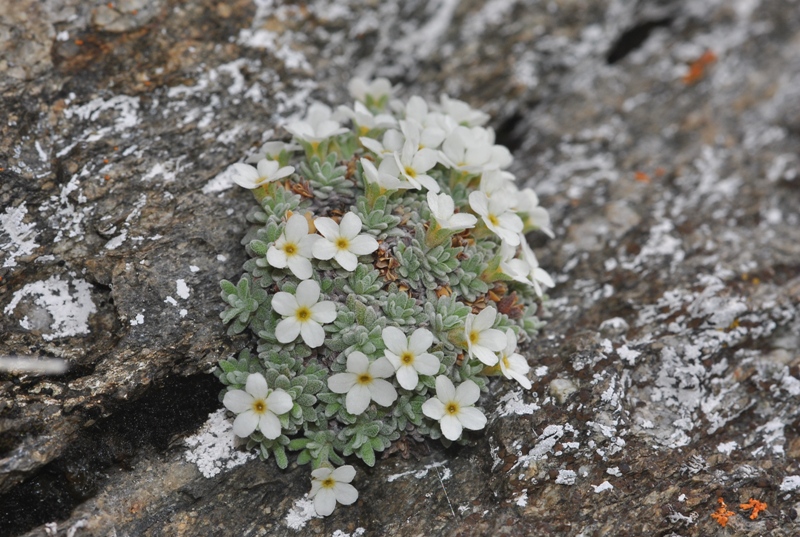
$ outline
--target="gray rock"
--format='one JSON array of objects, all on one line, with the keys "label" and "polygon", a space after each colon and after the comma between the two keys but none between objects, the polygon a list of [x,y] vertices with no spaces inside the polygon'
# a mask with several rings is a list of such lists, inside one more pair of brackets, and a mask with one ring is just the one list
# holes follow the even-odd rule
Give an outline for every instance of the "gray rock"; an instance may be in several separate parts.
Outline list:
[{"label": "gray rock", "polygon": [[[0,7],[0,354],[64,358],[71,368],[63,378],[0,373],[0,535],[293,535],[302,534],[481,535],[709,535],[723,530],[710,518],[721,496],[735,513],[724,531],[732,535],[795,535],[799,489],[789,486],[798,474],[800,367],[795,344],[800,331],[798,141],[800,114],[800,11],[788,0],[669,2],[569,1],[310,2],[302,6],[259,1],[115,2],[112,7],[73,0],[20,0]],[[370,469],[359,467],[360,502],[325,519],[303,517],[303,495],[309,490],[307,468],[279,469],[255,459],[207,478],[186,458],[184,442],[220,404],[210,369],[249,342],[225,336],[217,281],[239,275],[248,196],[219,179],[219,174],[316,100],[347,103],[346,82],[354,73],[390,77],[406,95],[449,93],[491,113],[499,141],[515,152],[514,172],[550,208],[557,239],[531,237],[543,267],[557,276],[541,338],[529,351],[534,389],[521,395],[498,383],[489,424],[474,446],[455,450],[411,442],[408,460],[395,454]],[[545,397],[554,378],[581,386],[561,407]],[[618,317],[628,324],[624,342],[600,332],[604,322]],[[754,520],[738,506],[752,496],[770,506]]]}]

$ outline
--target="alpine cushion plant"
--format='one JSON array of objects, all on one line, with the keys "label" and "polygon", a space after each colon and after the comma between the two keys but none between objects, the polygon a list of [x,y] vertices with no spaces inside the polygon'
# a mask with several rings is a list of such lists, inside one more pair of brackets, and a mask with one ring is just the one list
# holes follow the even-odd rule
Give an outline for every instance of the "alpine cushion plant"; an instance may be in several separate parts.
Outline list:
[{"label": "alpine cushion plant", "polygon": [[483,429],[488,421],[479,404],[490,400],[489,377],[508,380],[529,390],[529,365],[517,346],[529,344],[543,323],[535,316],[545,288],[555,284],[526,242],[525,234],[536,231],[552,236],[550,218],[531,188],[519,189],[507,168],[513,160],[507,148],[497,145],[486,114],[445,96],[436,104],[415,96],[404,103],[394,98],[391,84],[383,78],[370,82],[357,79],[348,86],[356,102],[352,108],[312,104],[305,119],[285,126],[292,140],[266,142],[252,165],[235,163],[230,172],[236,183],[252,191],[257,202],[248,215],[250,229],[243,241],[249,257],[238,283],[222,281],[222,298],[229,306],[221,315],[231,335],[249,331],[258,348],[220,362],[217,375],[223,384],[222,402],[236,417],[233,431],[265,459],[273,456],[280,468],[289,466],[288,452],[296,452],[298,464],[311,463],[311,495],[318,515],[328,516],[338,503],[350,505],[359,497],[351,483],[357,470],[344,459],[355,456],[371,467],[380,452],[403,440],[441,439],[444,444],[469,442],[469,432]]}]

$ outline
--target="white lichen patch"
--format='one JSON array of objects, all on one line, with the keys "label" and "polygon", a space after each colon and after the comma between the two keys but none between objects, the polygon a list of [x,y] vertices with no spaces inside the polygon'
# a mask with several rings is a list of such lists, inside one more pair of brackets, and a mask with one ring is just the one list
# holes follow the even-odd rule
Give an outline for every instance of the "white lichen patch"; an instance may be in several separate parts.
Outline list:
[{"label": "white lichen patch", "polygon": [[591,485],[594,491],[595,494],[600,493],[608,490],[612,490],[614,488],[612,484],[607,481],[603,481],[601,484],[597,485]]},{"label": "white lichen patch", "polygon": [[290,529],[297,530],[303,529],[308,522],[315,517],[320,518],[316,513],[313,500],[308,498],[308,495],[304,495],[303,497],[295,501],[292,507],[288,512],[285,519],[286,524]]},{"label": "white lichen patch", "polygon": [[786,476],[781,483],[780,488],[780,492],[792,492],[800,490],[800,475],[793,475],[789,476]]},{"label": "white lichen patch", "polygon": [[17,266],[17,258],[31,254],[39,245],[36,241],[38,233],[34,230],[35,223],[28,224],[23,222],[27,213],[24,201],[18,207],[8,207],[4,213],[0,215],[0,254],[3,258],[3,268],[12,268]]},{"label": "white lichen patch", "polygon": [[184,300],[189,298],[190,294],[190,288],[186,283],[184,279],[177,279],[176,282],[176,291],[179,297]]},{"label": "white lichen patch", "polygon": [[24,329],[40,331],[44,340],[49,341],[59,338],[89,334],[89,316],[97,311],[91,296],[92,285],[80,278],[76,278],[74,273],[69,273],[70,279],[62,279],[57,274],[46,280],[30,283],[14,293],[12,300],[4,310],[5,315],[11,315],[20,304],[24,303],[26,307],[26,315],[19,323]]},{"label": "white lichen patch", "polygon": [[232,423],[226,418],[226,409],[221,409],[209,415],[209,418],[196,434],[187,438],[185,442],[188,448],[184,456],[187,461],[195,464],[204,477],[211,478],[223,471],[232,469],[256,457],[254,453],[246,452],[237,450],[235,446],[235,436],[232,429]]},{"label": "white lichen patch", "polygon": [[535,403],[526,403],[522,400],[523,396],[522,391],[512,391],[507,393],[500,399],[497,411],[498,416],[502,417],[510,415],[529,415],[540,409],[540,406]]},{"label": "white lichen patch", "polygon": [[577,480],[577,475],[575,471],[566,469],[559,469],[558,474],[555,480],[556,484],[566,485],[570,486],[575,484]]},{"label": "white lichen patch", "polygon": [[[433,469],[436,469],[445,465],[446,461],[437,462],[426,465],[423,469],[419,470],[414,470],[391,475],[387,477],[387,482],[392,482],[400,478],[405,477],[410,475],[417,479],[420,479],[428,475],[429,471]],[[446,468],[443,470],[447,470]]]}]

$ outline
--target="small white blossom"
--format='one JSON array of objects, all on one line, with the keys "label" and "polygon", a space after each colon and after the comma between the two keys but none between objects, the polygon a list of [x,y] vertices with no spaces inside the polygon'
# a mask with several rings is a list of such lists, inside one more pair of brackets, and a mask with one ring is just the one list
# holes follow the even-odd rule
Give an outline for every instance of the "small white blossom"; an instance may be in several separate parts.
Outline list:
[{"label": "small white blossom", "polygon": [[473,215],[466,213],[455,213],[454,199],[445,193],[437,194],[430,191],[427,194],[427,201],[432,214],[440,227],[457,231],[473,228],[477,222],[477,218]]},{"label": "small white blossom", "polygon": [[447,376],[441,375],[436,378],[436,397],[428,400],[422,405],[422,412],[431,419],[438,420],[443,434],[448,440],[455,441],[461,436],[463,428],[474,430],[481,430],[486,424],[487,420],[484,414],[473,405],[480,398],[480,389],[472,380],[466,380],[456,388]]},{"label": "small white blossom", "polygon": [[313,349],[323,345],[325,334],[321,324],[326,324],[334,321],[337,315],[335,305],[332,301],[318,302],[321,288],[315,280],[303,280],[297,287],[295,295],[287,292],[278,292],[273,296],[271,304],[273,310],[285,318],[278,323],[275,331],[276,337],[280,343],[291,343],[301,334],[304,343]]},{"label": "small white blossom", "polygon": [[481,126],[488,122],[490,116],[483,112],[475,109],[470,106],[466,102],[451,98],[443,93],[440,97],[440,103],[442,112],[452,118],[456,123],[470,127]]},{"label": "small white blossom", "polygon": [[389,157],[393,158],[393,153],[401,151],[404,143],[404,138],[401,132],[395,129],[389,129],[384,134],[381,141],[372,138],[364,137],[360,137],[359,139],[363,146],[385,160]]},{"label": "small white blossom", "polygon": [[[367,159],[360,159],[366,180],[370,183],[378,184],[382,189],[389,190],[414,189],[415,187],[409,182],[398,179],[399,173],[393,159],[385,159],[381,164],[381,169],[376,168],[372,162]],[[384,163],[391,166],[387,173],[387,167]]]},{"label": "small white blossom", "polygon": [[524,357],[516,352],[517,348],[517,339],[516,335],[512,329],[508,328],[506,332],[507,344],[505,348],[499,353],[499,364],[500,370],[505,377],[514,379],[522,386],[526,389],[530,389],[532,385],[530,381],[526,376],[530,369],[528,364]]},{"label": "small white blossom", "polygon": [[288,267],[295,276],[302,280],[310,279],[312,273],[312,266],[310,260],[312,256],[312,246],[319,236],[314,234],[309,234],[308,220],[302,215],[295,212],[287,221],[283,233],[268,250],[266,255],[268,263],[273,267],[282,269]]},{"label": "small white blossom", "polygon": [[384,328],[382,332],[383,341],[387,348],[384,352],[386,358],[392,365],[396,371],[396,377],[400,386],[408,390],[414,390],[418,383],[418,374],[431,375],[438,373],[440,364],[439,358],[426,352],[433,343],[433,335],[429,330],[422,328],[416,329],[408,339],[399,328],[389,326]]},{"label": "small white blossom", "polygon": [[236,163],[231,166],[232,172],[232,179],[238,185],[248,189],[254,189],[262,186],[268,183],[284,178],[294,173],[295,168],[291,166],[280,167],[280,165],[277,161],[262,159],[258,162],[256,167],[242,163]]},{"label": "small white blossom", "polygon": [[392,116],[388,114],[378,114],[374,115],[365,105],[360,102],[356,102],[353,110],[343,105],[338,108],[339,113],[353,121],[358,127],[359,134],[365,134],[371,130],[376,129],[385,129],[397,126],[397,120]]},{"label": "small white blossom", "polygon": [[485,169],[492,157],[491,145],[487,145],[481,138],[484,129],[477,127],[471,129],[464,126],[458,126],[448,134],[442,145],[441,152],[441,161],[448,166],[469,173],[478,173]]},{"label": "small white blossom", "polygon": [[384,379],[390,377],[394,372],[394,367],[384,356],[370,363],[367,356],[357,350],[348,354],[346,372],[333,375],[328,380],[328,388],[335,393],[346,393],[345,404],[348,413],[358,415],[364,412],[372,400],[382,406],[390,406],[397,398],[397,393],[394,387]]},{"label": "small white blossom", "polygon": [[315,103],[310,106],[307,116],[305,120],[292,122],[284,128],[296,138],[311,143],[318,143],[330,137],[349,132],[348,128],[343,128],[332,116],[331,108],[321,103]]},{"label": "small white blossom", "polygon": [[285,151],[285,152],[290,153],[299,150],[300,146],[296,144],[287,143],[279,141],[268,141],[263,144],[260,149],[247,159],[247,163],[256,163],[260,160],[266,157],[269,160],[277,160],[281,152]]},{"label": "small white blossom", "polygon": [[367,103],[368,99],[374,102],[377,102],[384,98],[391,98],[393,91],[392,85],[388,79],[384,78],[377,78],[369,82],[359,77],[354,77],[348,85],[348,89],[351,96],[360,102]]},{"label": "small white blossom", "polygon": [[333,511],[337,502],[346,505],[352,505],[358,498],[358,491],[350,484],[357,473],[352,465],[345,465],[335,469],[324,467],[318,468],[312,472],[312,487],[308,497],[313,499],[316,513],[321,516],[329,516]]},{"label": "small white blossom", "polygon": [[407,180],[418,188],[423,187],[438,194],[440,187],[435,179],[426,173],[438,163],[438,152],[426,148],[420,149],[420,134],[418,128],[410,123],[401,120],[401,127],[406,138],[401,153],[394,153],[396,163],[401,173]]},{"label": "small white blossom", "polygon": [[293,402],[291,396],[281,389],[269,390],[266,379],[259,372],[248,375],[246,382],[245,390],[231,390],[225,393],[223,400],[224,406],[233,413],[238,414],[233,424],[233,431],[236,436],[246,438],[257,429],[269,440],[278,438],[281,433],[281,424],[277,416],[284,414],[293,408]]},{"label": "small white blossom", "polygon": [[533,251],[532,251],[523,236],[521,242],[522,257],[528,267],[528,273],[529,281],[538,295],[542,296],[542,285],[549,288],[555,287],[555,283],[547,272],[540,268],[538,261]]},{"label": "small white blossom", "polygon": [[518,212],[523,213],[525,222],[534,228],[542,231],[551,238],[555,237],[551,227],[550,217],[548,211],[539,205],[539,200],[534,190],[528,187],[520,191],[512,208]]},{"label": "small white blossom", "polygon": [[377,240],[369,234],[359,234],[362,228],[362,223],[358,215],[350,211],[342,217],[340,225],[329,217],[320,217],[315,220],[315,226],[324,238],[316,241],[311,249],[314,257],[321,260],[335,259],[341,267],[348,271],[354,271],[358,263],[357,256],[370,254],[379,248]]},{"label": "small white blossom", "polygon": [[505,335],[499,330],[492,328],[496,319],[497,311],[494,307],[487,307],[477,315],[469,313],[465,321],[465,334],[469,356],[476,356],[480,361],[489,366],[493,366],[499,361],[495,353],[505,348],[507,343]]},{"label": "small white blossom", "polygon": [[440,114],[433,114],[428,111],[428,106],[425,100],[418,96],[412,96],[407,103],[405,109],[405,118],[407,122],[414,123],[418,128],[420,132],[420,148],[438,149],[444,140],[450,129],[455,128],[455,123],[448,129],[443,128],[442,124],[444,116]]},{"label": "small white blossom", "polygon": [[501,200],[494,198],[489,199],[483,192],[476,191],[469,194],[469,198],[470,208],[480,216],[488,228],[504,241],[513,246],[520,245],[520,234],[523,229],[523,223],[519,216],[515,213]]}]

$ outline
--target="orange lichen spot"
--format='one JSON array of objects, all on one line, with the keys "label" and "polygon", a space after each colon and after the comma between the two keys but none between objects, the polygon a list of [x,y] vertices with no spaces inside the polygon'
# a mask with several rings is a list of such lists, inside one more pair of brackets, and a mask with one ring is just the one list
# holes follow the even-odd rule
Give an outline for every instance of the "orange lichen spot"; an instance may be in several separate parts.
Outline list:
[{"label": "orange lichen spot", "polygon": [[84,44],[84,41],[80,39],[73,40],[76,45],[81,46]]},{"label": "orange lichen spot", "polygon": [[143,83],[145,86],[150,86],[152,84],[151,81],[147,80],[144,80]]},{"label": "orange lichen spot", "polygon": [[682,80],[685,84],[690,85],[694,84],[703,78],[707,67],[714,63],[717,59],[716,54],[709,50],[705,52],[696,60],[689,65],[689,70]]},{"label": "orange lichen spot", "polygon": [[130,13],[135,16],[136,15],[138,14],[138,10],[137,9],[133,9]]},{"label": "orange lichen spot", "polygon": [[105,181],[109,181],[111,179],[110,175],[104,175],[104,179]]},{"label": "orange lichen spot", "polygon": [[634,179],[639,182],[645,183],[649,183],[651,179],[649,175],[647,173],[640,171],[636,171],[634,174]]},{"label": "orange lichen spot", "polygon": [[119,149],[119,147],[118,146],[114,146],[113,149],[114,151],[118,151]]},{"label": "orange lichen spot", "polygon": [[114,4],[111,2],[109,2],[106,4],[109,9],[114,9]]},{"label": "orange lichen spot", "polygon": [[104,164],[108,164],[109,162],[110,161],[106,158],[103,159]]},{"label": "orange lichen spot", "polygon": [[727,509],[727,506],[722,497],[718,498],[718,502],[720,506],[711,516],[715,521],[723,527],[726,527],[729,518],[736,515],[735,513]]},{"label": "orange lichen spot", "polygon": [[755,520],[760,512],[767,509],[767,504],[763,502],[757,500],[751,497],[748,502],[743,504],[740,504],[740,508],[744,510],[752,509],[749,519]]},{"label": "orange lichen spot", "polygon": [[755,285],[759,285],[760,283],[760,279],[757,277],[753,277],[751,281],[752,284]]},{"label": "orange lichen spot", "polygon": [[659,177],[663,177],[666,173],[667,170],[665,168],[661,167],[657,167],[655,170],[655,176],[661,178]]}]

